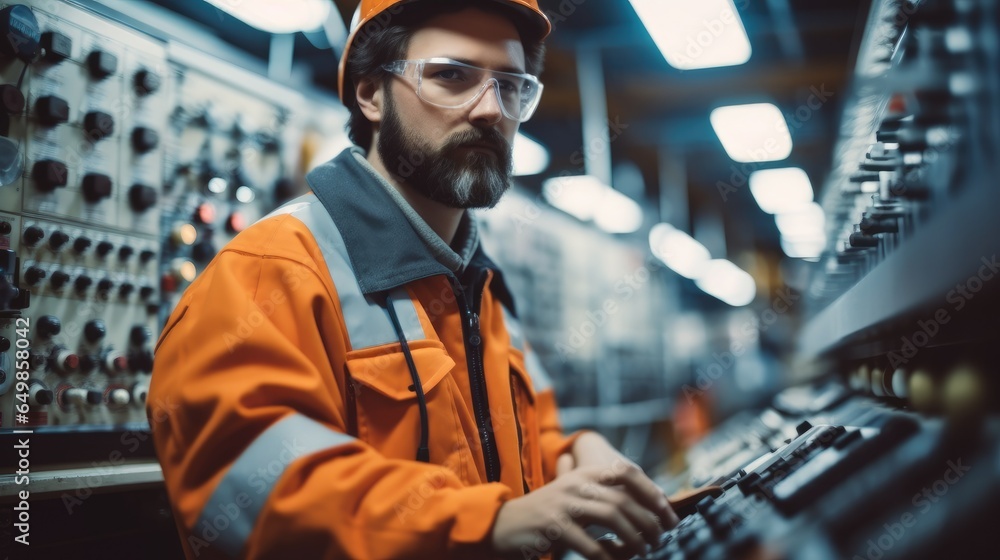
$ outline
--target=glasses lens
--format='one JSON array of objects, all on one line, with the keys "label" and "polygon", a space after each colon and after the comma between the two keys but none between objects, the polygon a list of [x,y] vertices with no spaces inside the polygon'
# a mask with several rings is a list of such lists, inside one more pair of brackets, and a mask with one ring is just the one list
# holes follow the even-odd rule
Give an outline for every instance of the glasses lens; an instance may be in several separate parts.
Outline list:
[{"label": "glasses lens", "polygon": [[492,78],[496,81],[496,88],[504,110],[508,117],[517,120],[526,120],[534,109],[540,90],[540,84],[532,78],[522,75],[483,69],[457,63],[435,62],[427,62],[423,66],[420,82],[419,94],[425,101],[444,107],[459,107],[465,105],[480,94],[485,83]]}]

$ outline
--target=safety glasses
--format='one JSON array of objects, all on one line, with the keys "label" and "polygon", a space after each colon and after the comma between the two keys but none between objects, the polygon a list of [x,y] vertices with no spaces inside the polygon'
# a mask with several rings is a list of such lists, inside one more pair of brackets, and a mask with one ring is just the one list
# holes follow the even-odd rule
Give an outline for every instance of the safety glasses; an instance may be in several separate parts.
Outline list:
[{"label": "safety glasses", "polygon": [[532,116],[538,105],[543,87],[535,75],[505,72],[486,69],[441,57],[412,60],[398,60],[381,66],[385,71],[416,81],[416,92],[419,98],[429,104],[444,108],[461,108],[473,103],[490,85],[494,89],[505,117],[520,122],[525,122]]}]

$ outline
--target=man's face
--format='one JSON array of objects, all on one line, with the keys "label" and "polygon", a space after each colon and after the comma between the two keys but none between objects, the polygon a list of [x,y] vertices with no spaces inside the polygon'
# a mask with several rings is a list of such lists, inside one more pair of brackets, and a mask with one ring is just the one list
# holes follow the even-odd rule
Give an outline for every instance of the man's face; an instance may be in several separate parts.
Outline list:
[{"label": "man's face", "polygon": [[[504,117],[492,86],[468,106],[450,109],[429,105],[417,97],[414,80],[393,77],[385,94],[383,117],[376,147],[383,163],[388,170],[425,197],[452,208],[487,208],[495,205],[510,185],[512,169],[512,143],[518,127],[518,122]],[[507,18],[473,9],[435,17],[413,34],[406,59],[445,57],[488,69],[524,72],[524,52],[517,29]]]}]

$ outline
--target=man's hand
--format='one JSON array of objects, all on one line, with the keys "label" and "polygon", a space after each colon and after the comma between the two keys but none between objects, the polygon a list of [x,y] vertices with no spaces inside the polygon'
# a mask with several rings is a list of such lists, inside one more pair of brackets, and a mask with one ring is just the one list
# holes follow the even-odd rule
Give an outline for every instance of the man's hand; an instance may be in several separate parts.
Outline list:
[{"label": "man's hand", "polygon": [[[646,543],[655,547],[664,528],[677,524],[677,516],[671,509],[664,494],[633,462],[623,460],[611,466],[578,466],[544,487],[504,504],[499,511],[492,533],[492,543],[496,554],[509,557],[523,557],[524,549],[540,554],[547,553],[554,545],[575,551],[589,560],[613,560],[612,551],[630,556],[646,553]],[[599,544],[583,530],[590,525],[601,525],[613,530],[625,545],[620,548]]]},{"label": "man's hand", "polygon": [[617,450],[602,436],[595,432],[585,432],[576,439],[569,453],[565,453],[557,459],[556,469],[557,477],[576,468],[592,466],[599,467],[610,467],[620,462],[632,462]]}]

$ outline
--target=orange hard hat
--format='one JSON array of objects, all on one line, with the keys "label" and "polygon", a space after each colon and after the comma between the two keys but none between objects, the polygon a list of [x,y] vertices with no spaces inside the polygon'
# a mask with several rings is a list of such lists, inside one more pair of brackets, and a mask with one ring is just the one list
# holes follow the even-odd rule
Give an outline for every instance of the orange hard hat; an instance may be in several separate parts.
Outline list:
[{"label": "orange hard hat", "polygon": [[[338,91],[341,101],[347,104],[345,99],[346,65],[352,44],[358,32],[365,24],[395,7],[420,1],[421,0],[361,0],[352,20],[349,34],[339,63],[338,82]],[[513,11],[521,16],[521,23],[518,27],[530,40],[541,40],[551,32],[551,24],[549,20],[541,10],[537,0],[478,0],[482,2],[493,2],[509,6]],[[471,6],[476,2],[469,2]]]}]

